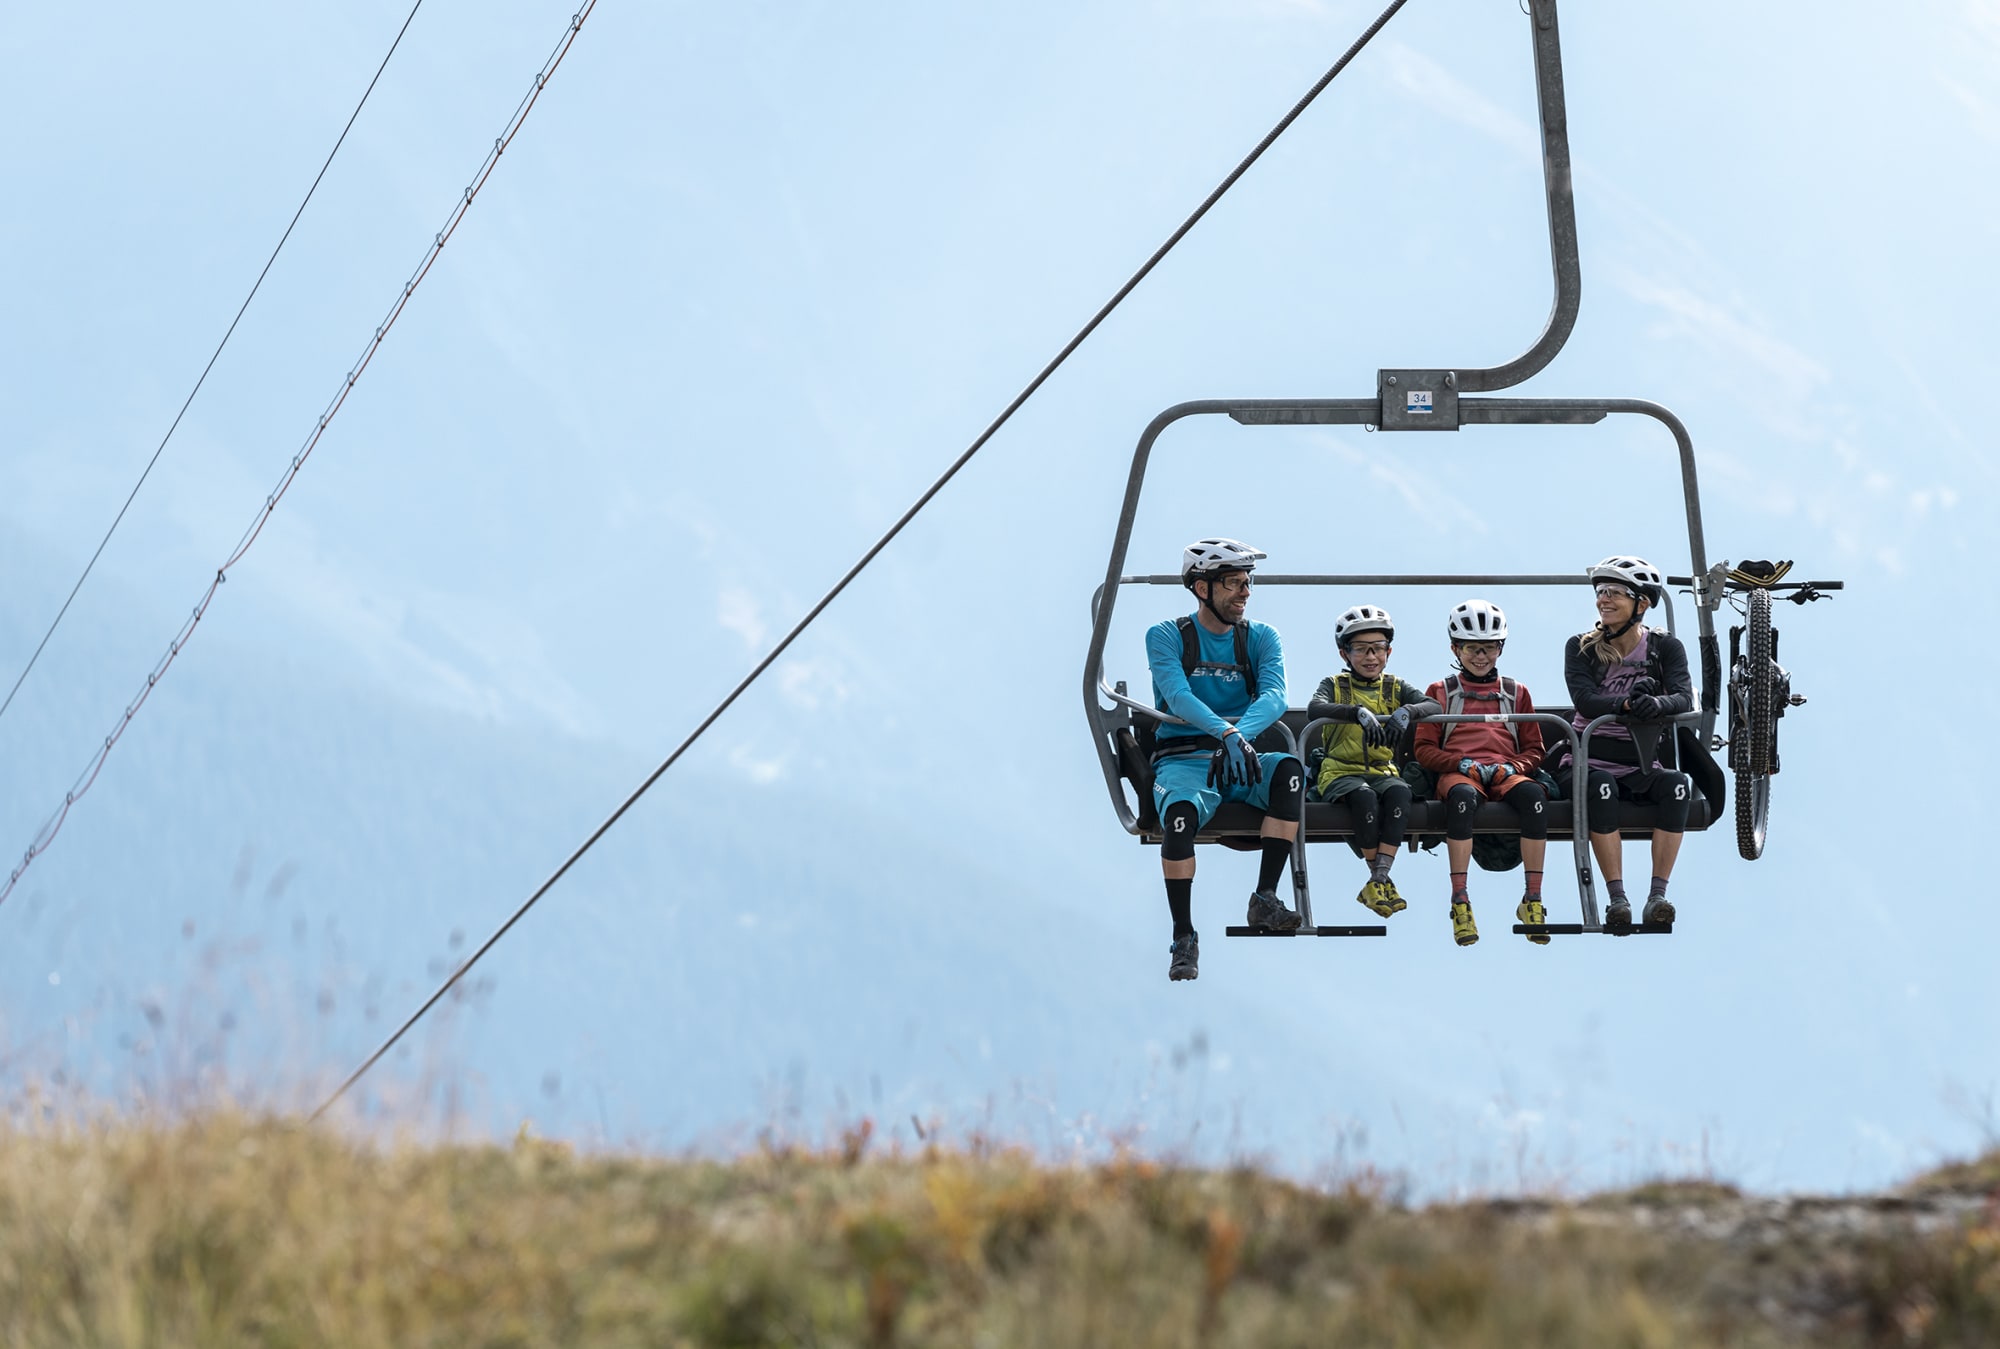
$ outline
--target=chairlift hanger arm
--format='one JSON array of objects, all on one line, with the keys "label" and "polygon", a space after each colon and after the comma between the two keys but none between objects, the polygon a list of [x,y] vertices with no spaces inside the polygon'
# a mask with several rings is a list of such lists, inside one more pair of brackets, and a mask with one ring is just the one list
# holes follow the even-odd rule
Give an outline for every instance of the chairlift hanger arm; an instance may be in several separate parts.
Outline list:
[{"label": "chairlift hanger arm", "polygon": [[1485,392],[1519,385],[1547,366],[1560,351],[1574,327],[1580,309],[1581,276],[1556,0],[1531,0],[1534,54],[1554,292],[1553,306],[1542,334],[1526,352],[1501,366],[1457,371],[1457,388],[1464,393]]},{"label": "chairlift hanger arm", "polygon": [[[1581,273],[1556,0],[1531,0],[1531,23],[1554,296],[1544,331],[1525,352],[1504,364],[1484,368],[1445,370],[1385,370],[1378,372],[1378,391],[1382,404],[1382,426],[1386,429],[1449,429],[1428,419],[1465,394],[1489,392],[1519,385],[1548,366],[1563,347],[1574,328],[1580,310]],[[1406,402],[1413,379],[1418,396],[1430,394],[1420,402]]]}]

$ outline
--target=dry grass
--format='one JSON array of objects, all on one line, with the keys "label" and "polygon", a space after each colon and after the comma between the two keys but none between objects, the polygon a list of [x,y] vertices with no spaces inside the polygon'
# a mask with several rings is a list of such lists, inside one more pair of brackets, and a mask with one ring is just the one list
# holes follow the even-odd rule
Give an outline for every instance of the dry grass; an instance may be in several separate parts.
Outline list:
[{"label": "dry grass", "polygon": [[1972,1160],[1952,1163],[1920,1175],[1903,1188],[1907,1194],[1924,1194],[1942,1191],[1965,1192],[1969,1191],[2000,1192],[2000,1147]]},{"label": "dry grass", "polygon": [[[559,1145],[377,1147],[289,1123],[218,1114],[156,1128],[124,1123],[0,1132],[0,1343],[11,1346],[842,1345],[1435,1346],[1444,1349],[1788,1344],[1985,1345],[2000,1343],[2000,1223],[1990,1213],[1920,1237],[1883,1230],[1817,1255],[1810,1313],[1760,1304],[1759,1256],[1730,1241],[1630,1216],[1661,1197],[1637,1192],[1588,1204],[1489,1204],[1405,1210],[1364,1180],[1330,1191],[1301,1188],[1252,1171],[1185,1171],[1136,1161],[1056,1169],[1011,1152],[978,1149],[871,1158],[863,1127],[821,1152],[771,1151],[728,1162],[577,1157]],[[1700,1206],[1733,1202],[1725,1191],[1665,1195]]]}]

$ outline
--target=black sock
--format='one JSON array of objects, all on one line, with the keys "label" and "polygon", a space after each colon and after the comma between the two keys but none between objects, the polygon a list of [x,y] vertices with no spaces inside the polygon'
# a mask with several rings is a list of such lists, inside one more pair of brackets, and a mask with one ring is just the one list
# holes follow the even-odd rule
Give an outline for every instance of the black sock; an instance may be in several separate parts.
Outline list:
[{"label": "black sock", "polygon": [[1650,894],[1650,899],[1660,899],[1665,896],[1668,885],[1668,877],[1654,876],[1651,881]]},{"label": "black sock", "polygon": [[1610,901],[1625,901],[1627,897],[1622,879],[1606,879],[1606,885]]},{"label": "black sock", "polygon": [[1292,842],[1277,838],[1265,838],[1263,842],[1261,863],[1257,889],[1264,892],[1273,892],[1292,851]]},{"label": "black sock", "polygon": [[1174,927],[1173,938],[1178,939],[1194,932],[1191,920],[1191,900],[1192,878],[1180,879],[1169,878],[1164,880]]}]

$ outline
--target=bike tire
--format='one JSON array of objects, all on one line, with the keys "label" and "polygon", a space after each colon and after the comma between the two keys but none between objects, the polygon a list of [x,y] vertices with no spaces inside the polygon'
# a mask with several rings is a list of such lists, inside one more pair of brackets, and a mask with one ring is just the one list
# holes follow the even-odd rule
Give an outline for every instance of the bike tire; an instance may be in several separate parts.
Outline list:
[{"label": "bike tire", "polygon": [[1768,832],[1771,775],[1739,770],[1734,777],[1736,829],[1739,853],[1745,860],[1756,860],[1761,856]]},{"label": "bike tire", "polygon": [[1767,590],[1750,590],[1746,597],[1745,666],[1749,681],[1747,705],[1748,767],[1754,773],[1768,775],[1773,771],[1775,729],[1774,689],[1771,674],[1774,664],[1774,645],[1771,618],[1771,596]]},{"label": "bike tire", "polygon": [[1768,835],[1770,784],[1774,758],[1775,706],[1772,674],[1774,653],[1770,592],[1759,589],[1747,591],[1743,670],[1746,682],[1744,724],[1734,729],[1747,741],[1740,755],[1731,755],[1735,765],[1736,822],[1739,854],[1748,861],[1760,858]]}]

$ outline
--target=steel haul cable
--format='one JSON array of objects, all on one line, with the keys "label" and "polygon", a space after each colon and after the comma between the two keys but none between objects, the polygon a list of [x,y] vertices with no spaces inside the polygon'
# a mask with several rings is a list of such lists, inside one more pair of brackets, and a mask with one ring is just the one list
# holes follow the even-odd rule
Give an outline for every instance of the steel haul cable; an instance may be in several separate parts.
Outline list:
[{"label": "steel haul cable", "polygon": [[413,1027],[616,823],[792,644],[870,563],[962,469],[1312,103],[1408,0],[1394,0],[1278,123],[951,464],[666,757],[518,908],[450,973],[425,1001],[356,1068],[310,1116],[317,1121]]},{"label": "steel haul cable", "polygon": [[424,0],[417,0],[282,235],[194,385],[70,592],[4,700],[0,700],[0,716],[4,716],[140,491],[216,363],[297,224],[403,38]]},{"label": "steel haul cable", "polygon": [[91,758],[60,805],[33,838],[22,859],[0,889],[0,904],[5,902],[28,867],[51,845],[74,805],[95,782],[109,754],[201,622],[231,568],[247,553],[386,337],[475,200],[597,2],[589,0],[572,16],[563,35],[472,180],[457,200],[443,228],[437,232],[419,264],[314,427],[234,549],[220,567],[139,692]]}]

